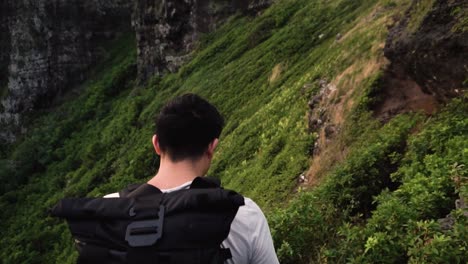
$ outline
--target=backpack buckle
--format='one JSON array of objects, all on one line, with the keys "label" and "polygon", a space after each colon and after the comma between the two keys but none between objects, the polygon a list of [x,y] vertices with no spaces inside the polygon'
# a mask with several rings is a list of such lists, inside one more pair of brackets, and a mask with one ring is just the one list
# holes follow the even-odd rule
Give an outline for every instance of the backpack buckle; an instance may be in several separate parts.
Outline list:
[{"label": "backpack buckle", "polygon": [[165,209],[164,205],[159,205],[158,218],[156,219],[136,221],[132,222],[127,226],[125,238],[129,245],[133,247],[137,247],[150,246],[155,244],[162,236],[163,226],[163,222]]}]

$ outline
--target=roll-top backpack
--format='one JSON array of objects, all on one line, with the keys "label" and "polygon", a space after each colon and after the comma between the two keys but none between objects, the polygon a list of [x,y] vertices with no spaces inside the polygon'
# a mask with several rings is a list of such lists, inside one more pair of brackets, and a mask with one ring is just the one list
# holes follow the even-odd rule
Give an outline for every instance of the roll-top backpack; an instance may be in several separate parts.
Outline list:
[{"label": "roll-top backpack", "polygon": [[51,211],[51,215],[66,219],[68,223],[79,253],[78,263],[120,264],[124,263],[155,264],[220,264],[232,257],[229,248],[222,248],[221,244],[228,236],[231,224],[240,206],[244,205],[244,198],[239,194],[233,191],[222,189],[219,183],[210,179],[197,177],[192,183],[191,188],[168,193],[163,193],[154,186],[146,184],[130,187],[120,192],[120,198],[70,198],[62,199]]}]

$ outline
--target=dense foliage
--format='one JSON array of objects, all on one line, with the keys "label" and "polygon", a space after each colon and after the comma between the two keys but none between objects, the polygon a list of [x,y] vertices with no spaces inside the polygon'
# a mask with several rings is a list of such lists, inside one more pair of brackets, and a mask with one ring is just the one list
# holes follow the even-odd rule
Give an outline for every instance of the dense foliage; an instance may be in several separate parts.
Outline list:
[{"label": "dense foliage", "polygon": [[[225,116],[227,122],[210,174],[221,178],[225,186],[236,190],[253,199],[264,208],[269,219],[281,263],[342,262],[364,263],[409,261],[414,263],[443,262],[463,263],[467,261],[467,223],[461,212],[453,209],[458,192],[466,194],[467,133],[468,129],[466,98],[455,100],[433,119],[415,114],[400,115],[384,125],[373,118],[367,106],[373,99],[378,71],[361,80],[357,76],[372,62],[381,57],[389,20],[395,14],[403,12],[409,1],[337,0],[332,1],[280,0],[258,17],[235,16],[215,33],[204,36],[191,61],[177,73],[155,78],[143,88],[135,84],[135,41],[129,34],[109,45],[109,57],[93,69],[92,78],[63,98],[61,103],[46,111],[36,113],[31,122],[29,132],[13,146],[3,146],[0,158],[0,235],[1,263],[73,263],[76,256],[66,224],[47,216],[47,210],[61,198],[67,196],[100,196],[120,189],[130,183],[141,182],[152,176],[157,168],[158,160],[152,149],[153,118],[163,103],[174,96],[188,91],[200,94],[215,104]],[[308,99],[319,91],[318,79],[334,80],[350,67],[356,70],[342,77],[340,92],[356,103],[354,109],[345,118],[341,140],[348,143],[347,159],[331,168],[320,185],[310,190],[297,189],[297,178],[309,165],[311,148],[317,135],[308,131],[306,118]],[[452,229],[443,232],[437,220],[452,212],[455,220]]]},{"label": "dense foliage", "polygon": [[[468,140],[467,141],[468,121],[466,117],[468,106],[465,97],[461,100],[455,100],[434,118],[423,121],[417,116],[405,115],[397,117],[380,129],[367,132],[364,137],[357,139],[356,146],[350,154],[348,159],[331,173],[323,184],[311,191],[300,193],[289,206],[276,212],[271,218],[276,241],[281,241],[279,253],[285,263],[312,262],[353,263],[467,263],[468,220],[461,209],[455,210],[455,196],[467,197],[467,170],[463,167],[467,160]],[[444,231],[436,219],[444,218],[448,213],[452,213],[453,227]]]}]

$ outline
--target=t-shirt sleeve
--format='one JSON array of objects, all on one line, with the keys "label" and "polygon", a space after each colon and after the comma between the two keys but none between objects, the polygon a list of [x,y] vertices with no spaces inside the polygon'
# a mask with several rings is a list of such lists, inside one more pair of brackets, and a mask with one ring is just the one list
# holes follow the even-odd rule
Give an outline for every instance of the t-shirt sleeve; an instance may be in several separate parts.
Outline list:
[{"label": "t-shirt sleeve", "polygon": [[256,203],[249,198],[245,197],[245,205],[240,207],[231,225],[231,229],[228,237],[223,243],[223,247],[231,249],[232,259],[227,259],[226,264],[275,264],[279,263],[274,248],[272,239],[267,221],[263,213]]},{"label": "t-shirt sleeve", "polygon": [[102,197],[104,198],[119,198],[120,196],[118,192],[114,193],[108,194],[104,196]]},{"label": "t-shirt sleeve", "polygon": [[260,208],[252,200],[253,206],[257,212],[258,218],[255,226],[253,226],[253,232],[251,233],[253,238],[252,245],[253,246],[251,254],[251,264],[274,264],[279,263],[274,247],[272,238],[268,223],[266,218]]}]

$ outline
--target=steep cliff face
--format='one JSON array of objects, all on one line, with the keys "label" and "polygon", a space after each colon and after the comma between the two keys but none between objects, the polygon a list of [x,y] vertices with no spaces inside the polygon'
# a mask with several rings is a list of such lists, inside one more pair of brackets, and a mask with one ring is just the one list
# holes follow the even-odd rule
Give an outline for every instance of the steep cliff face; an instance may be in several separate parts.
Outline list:
[{"label": "steep cliff face", "polygon": [[[0,86],[2,93],[7,95],[1,97],[0,124],[7,129],[0,131],[0,139],[10,141],[14,140],[14,135],[22,129],[21,118],[22,114],[49,105],[56,96],[85,80],[88,68],[105,52],[100,45],[102,41],[129,29],[132,23],[136,33],[138,48],[138,75],[140,81],[145,81],[155,74],[161,75],[166,72],[174,72],[186,61],[200,34],[212,31],[231,15],[237,12],[255,13],[269,5],[273,0],[244,0],[240,1],[224,0],[157,1],[91,0],[84,1],[76,0],[33,1],[29,0],[12,1],[8,0],[1,3],[0,26],[1,39],[0,44]],[[133,11],[133,20],[129,17]]]},{"label": "steep cliff face", "polygon": [[[10,53],[10,35],[8,29],[9,6],[7,1],[1,1],[0,4],[0,101],[6,92],[6,87],[8,79],[9,51]],[[0,106],[0,113],[1,111],[1,104]]]},{"label": "steep cliff face", "polygon": [[427,113],[433,113],[438,104],[454,97],[461,96],[467,87],[468,73],[468,66],[466,58],[468,57],[468,3],[464,1],[456,1],[436,0],[428,1],[414,0],[405,14],[394,27],[390,29],[385,48],[385,55],[391,62],[384,79],[384,85],[382,93],[383,103],[376,108],[378,114],[386,116],[399,112],[409,110],[423,110]]},{"label": "steep cliff face", "polygon": [[243,0],[239,1],[229,0],[188,0],[182,1],[166,0],[162,1],[156,0],[137,0],[135,4],[132,23],[135,29],[137,38],[138,70],[139,81],[144,82],[154,75],[161,75],[166,72],[175,72],[187,59],[201,33],[206,33],[212,31],[216,28],[231,15],[237,12],[244,12],[255,13],[271,4],[272,0]]},{"label": "steep cliff face", "polygon": [[[9,39],[7,44],[2,43],[12,48],[7,52],[2,51],[2,63],[5,57],[9,57],[8,87],[7,96],[2,100],[3,112],[0,116],[1,125],[17,130],[20,128],[20,114],[49,105],[55,96],[80,83],[85,79],[88,68],[104,51],[100,45],[103,40],[108,39],[119,33],[130,29],[130,22],[131,4],[127,1],[100,1],[58,0],[50,1],[42,0],[36,1],[22,0],[5,2],[7,12],[2,12],[2,17],[8,17],[8,33]],[[2,138],[13,139],[13,131],[2,131]]]}]

